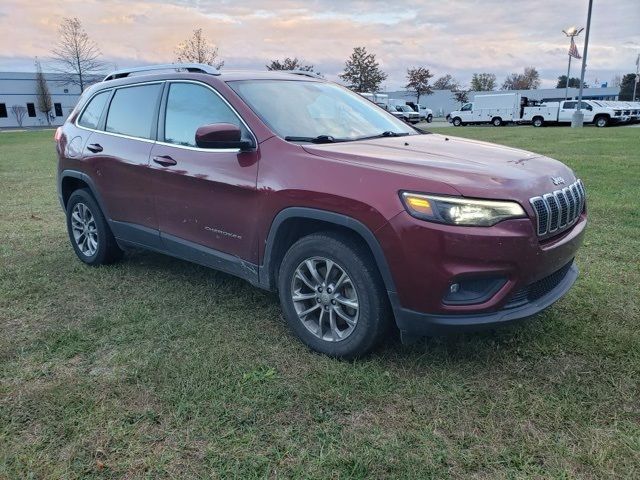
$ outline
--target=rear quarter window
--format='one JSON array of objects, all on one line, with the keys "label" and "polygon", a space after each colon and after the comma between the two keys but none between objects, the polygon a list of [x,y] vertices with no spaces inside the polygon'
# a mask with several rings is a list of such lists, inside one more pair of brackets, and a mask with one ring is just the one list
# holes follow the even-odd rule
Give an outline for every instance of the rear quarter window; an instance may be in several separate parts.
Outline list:
[{"label": "rear quarter window", "polygon": [[94,96],[89,102],[78,121],[78,125],[88,128],[96,129],[99,123],[106,102],[111,91],[104,91]]}]

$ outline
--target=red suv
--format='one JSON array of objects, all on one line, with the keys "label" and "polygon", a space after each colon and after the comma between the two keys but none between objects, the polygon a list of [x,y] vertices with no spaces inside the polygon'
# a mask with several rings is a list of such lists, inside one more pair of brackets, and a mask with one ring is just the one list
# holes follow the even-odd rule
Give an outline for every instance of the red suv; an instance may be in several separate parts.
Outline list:
[{"label": "red suv", "polygon": [[585,189],[569,168],[554,159],[512,148],[418,131],[357,94],[306,72],[221,73],[201,64],[178,64],[117,71],[86,91],[73,113],[56,134],[59,161],[58,185],[72,246],[83,263],[98,265],[116,261],[127,247],[143,247],[230,273],[265,289],[277,291],[289,327],[312,349],[337,357],[356,357],[369,351],[397,326],[403,339],[498,325],[534,315],[563,296],[577,279],[574,259],[586,226]]}]

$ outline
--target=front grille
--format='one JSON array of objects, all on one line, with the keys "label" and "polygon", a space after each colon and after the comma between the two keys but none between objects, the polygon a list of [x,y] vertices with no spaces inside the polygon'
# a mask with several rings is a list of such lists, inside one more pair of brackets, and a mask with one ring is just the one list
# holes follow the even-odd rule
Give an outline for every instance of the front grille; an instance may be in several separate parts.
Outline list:
[{"label": "front grille", "polygon": [[542,236],[563,230],[572,225],[577,220],[584,209],[586,198],[586,193],[581,179],[562,189],[539,196],[531,198],[530,202],[535,212],[536,218],[536,226],[538,236]]},{"label": "front grille", "polygon": [[560,269],[548,276],[544,278],[517,290],[510,296],[504,308],[513,308],[522,305],[540,298],[547,294],[560,284],[569,271],[573,263],[573,259]]}]

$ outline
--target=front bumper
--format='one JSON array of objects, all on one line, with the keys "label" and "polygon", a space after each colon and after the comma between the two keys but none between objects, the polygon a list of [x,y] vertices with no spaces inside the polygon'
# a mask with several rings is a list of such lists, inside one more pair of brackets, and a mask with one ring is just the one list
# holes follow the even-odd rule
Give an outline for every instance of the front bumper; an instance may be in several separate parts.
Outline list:
[{"label": "front bumper", "polygon": [[518,307],[512,308],[506,308],[495,312],[476,314],[428,314],[400,307],[396,297],[391,299],[394,309],[397,324],[403,337],[439,335],[450,333],[457,333],[465,331],[475,331],[505,325],[529,318],[537,314],[551,305],[567,293],[575,282],[578,275],[578,269],[573,263],[564,277],[557,286],[541,297]]}]

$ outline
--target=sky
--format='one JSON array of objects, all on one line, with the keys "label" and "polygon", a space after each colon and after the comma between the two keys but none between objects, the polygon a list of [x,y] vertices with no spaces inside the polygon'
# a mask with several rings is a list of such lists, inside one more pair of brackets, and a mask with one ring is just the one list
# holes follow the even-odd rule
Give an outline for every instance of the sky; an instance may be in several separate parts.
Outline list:
[{"label": "sky", "polygon": [[[566,74],[568,40],[561,31],[573,25],[586,25],[588,0],[385,0],[218,0],[0,0],[0,71],[33,71],[33,60],[37,55],[45,70],[50,70],[50,50],[55,43],[58,26],[64,16],[78,16],[89,36],[98,44],[105,61],[115,68],[175,61],[175,46],[198,28],[217,46],[227,69],[262,69],[272,59],[297,56],[312,64],[330,80],[336,80],[354,47],[363,46],[373,53],[388,76],[383,89],[396,90],[405,87],[407,67],[426,66],[437,76],[450,73],[466,87],[474,71],[496,73],[499,85],[509,72],[520,72],[527,66],[535,66],[540,73],[543,87],[554,87],[558,75]],[[640,0],[594,0],[586,80],[589,84],[608,82],[616,75],[635,71],[635,58],[640,52]],[[579,76],[579,67],[574,60],[571,76]],[[582,54],[584,31],[576,41]]]}]

